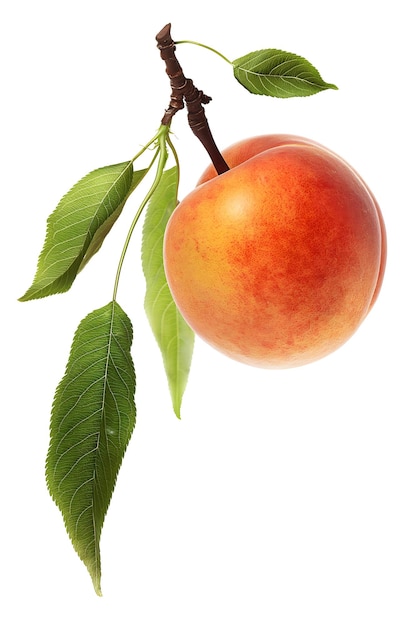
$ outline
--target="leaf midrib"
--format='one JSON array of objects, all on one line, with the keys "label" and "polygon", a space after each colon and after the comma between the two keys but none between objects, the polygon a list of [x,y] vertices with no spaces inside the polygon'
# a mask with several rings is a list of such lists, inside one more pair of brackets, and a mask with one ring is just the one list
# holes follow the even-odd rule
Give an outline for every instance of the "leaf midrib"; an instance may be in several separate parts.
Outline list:
[{"label": "leaf midrib", "polygon": [[263,74],[255,72],[251,70],[246,70],[240,66],[235,69],[241,72],[255,77],[261,80],[265,79],[267,80],[273,78],[279,79],[284,81],[286,80],[297,81],[309,84],[315,87],[317,86],[315,82],[308,80],[304,78],[300,78],[296,76],[281,75],[275,74]]},{"label": "leaf midrib", "polygon": [[[99,543],[100,538],[97,532],[95,500],[96,496],[96,486],[97,464],[100,453],[101,432],[106,432],[103,423],[105,419],[105,401],[107,389],[107,385],[109,366],[111,351],[111,346],[115,314],[115,300],[112,301],[110,324],[108,336],[105,372],[103,378],[103,388],[101,406],[101,416],[100,423],[102,428],[99,428],[97,434],[96,452],[94,460],[94,467],[92,481],[92,517],[94,544],[94,561],[95,573],[96,577],[100,570]],[[108,449],[108,439],[107,441],[107,451]]]}]

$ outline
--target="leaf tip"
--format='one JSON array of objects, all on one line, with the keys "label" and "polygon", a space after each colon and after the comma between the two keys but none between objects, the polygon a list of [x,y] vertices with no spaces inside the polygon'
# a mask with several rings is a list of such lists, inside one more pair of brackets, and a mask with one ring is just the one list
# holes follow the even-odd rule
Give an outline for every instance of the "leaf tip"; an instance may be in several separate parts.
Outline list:
[{"label": "leaf tip", "polygon": [[177,381],[169,380],[169,387],[170,389],[172,406],[174,413],[178,420],[181,420],[181,412],[184,389],[177,386]]},{"label": "leaf tip", "polygon": [[31,300],[35,298],[34,297],[32,293],[32,287],[29,287],[18,299],[19,302],[26,302]]},{"label": "leaf tip", "polygon": [[98,580],[94,580],[94,577],[93,579],[93,583],[95,592],[98,597],[102,597],[103,596],[101,588],[101,582],[99,577]]},{"label": "leaf tip", "polygon": [[29,287],[26,292],[21,296],[18,299],[19,302],[27,302],[33,300],[38,299],[42,297],[43,296],[39,295],[34,291],[33,286]]},{"label": "leaf tip", "polygon": [[98,597],[102,597],[101,582],[101,566],[100,551],[97,545],[97,554],[94,558],[90,558],[82,552],[79,546],[76,541],[72,540],[73,545],[75,549],[79,556],[86,567],[91,579],[93,586],[95,592]]}]

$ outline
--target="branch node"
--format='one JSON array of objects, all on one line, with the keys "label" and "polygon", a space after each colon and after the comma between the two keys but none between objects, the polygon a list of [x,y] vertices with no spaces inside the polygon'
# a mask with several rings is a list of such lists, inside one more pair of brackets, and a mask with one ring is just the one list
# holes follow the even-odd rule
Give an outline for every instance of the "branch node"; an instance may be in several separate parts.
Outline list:
[{"label": "branch node", "polygon": [[169,105],[161,121],[162,125],[170,125],[173,117],[180,109],[184,108],[184,100],[188,111],[188,120],[191,129],[201,142],[207,151],[218,174],[223,173],[230,169],[217,147],[212,136],[204,110],[203,104],[207,104],[213,99],[196,88],[192,80],[186,78],[175,54],[176,47],[171,35],[171,24],[167,24],[156,36],[157,44],[162,59],[165,63],[167,76],[170,78],[171,94]]}]

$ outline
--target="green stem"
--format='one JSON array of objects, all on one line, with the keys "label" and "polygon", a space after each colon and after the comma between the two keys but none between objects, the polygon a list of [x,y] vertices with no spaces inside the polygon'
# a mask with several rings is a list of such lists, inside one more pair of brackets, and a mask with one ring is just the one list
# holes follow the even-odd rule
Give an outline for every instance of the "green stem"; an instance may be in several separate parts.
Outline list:
[{"label": "green stem", "polygon": [[133,162],[138,158],[151,146],[157,143],[159,139],[161,133],[161,129],[159,129],[156,135],[143,147],[141,149],[131,160]]},{"label": "green stem", "polygon": [[173,144],[169,135],[167,135],[166,140],[166,142],[170,148],[176,164],[178,173],[177,180],[177,199],[178,197],[178,193],[180,177],[180,167],[179,158],[176,150]]},{"label": "green stem", "polygon": [[162,125],[151,142],[149,142],[145,148],[138,153],[137,157],[149,146],[157,141],[158,145],[155,159],[159,155],[156,174],[153,182],[149,190],[140,205],[131,224],[123,246],[116,273],[113,292],[113,300],[116,300],[120,277],[122,268],[128,247],[134,230],[144,208],[152,196],[159,184],[168,158],[168,152],[166,147],[167,143],[172,146],[169,137],[169,126]]},{"label": "green stem", "polygon": [[185,44],[183,43],[195,45],[206,49],[212,52],[213,52],[227,62],[228,64],[233,65],[233,63],[225,56],[221,53],[215,49],[209,46],[195,41],[189,40],[183,40],[179,41],[174,41],[175,45],[180,44]]}]

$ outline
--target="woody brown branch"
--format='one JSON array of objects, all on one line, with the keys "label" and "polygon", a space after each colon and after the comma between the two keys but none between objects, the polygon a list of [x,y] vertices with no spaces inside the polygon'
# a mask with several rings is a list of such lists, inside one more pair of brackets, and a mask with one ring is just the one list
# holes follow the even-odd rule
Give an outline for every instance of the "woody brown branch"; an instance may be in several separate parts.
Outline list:
[{"label": "woody brown branch", "polygon": [[161,121],[162,124],[169,126],[174,115],[186,105],[188,113],[188,122],[191,129],[206,149],[218,174],[225,173],[229,168],[217,147],[208,124],[203,105],[210,102],[211,98],[196,88],[192,80],[185,76],[175,54],[176,47],[171,35],[171,25],[167,24],[156,36],[157,44],[162,59],[166,66],[166,72],[169,78],[172,91],[169,105]]}]

